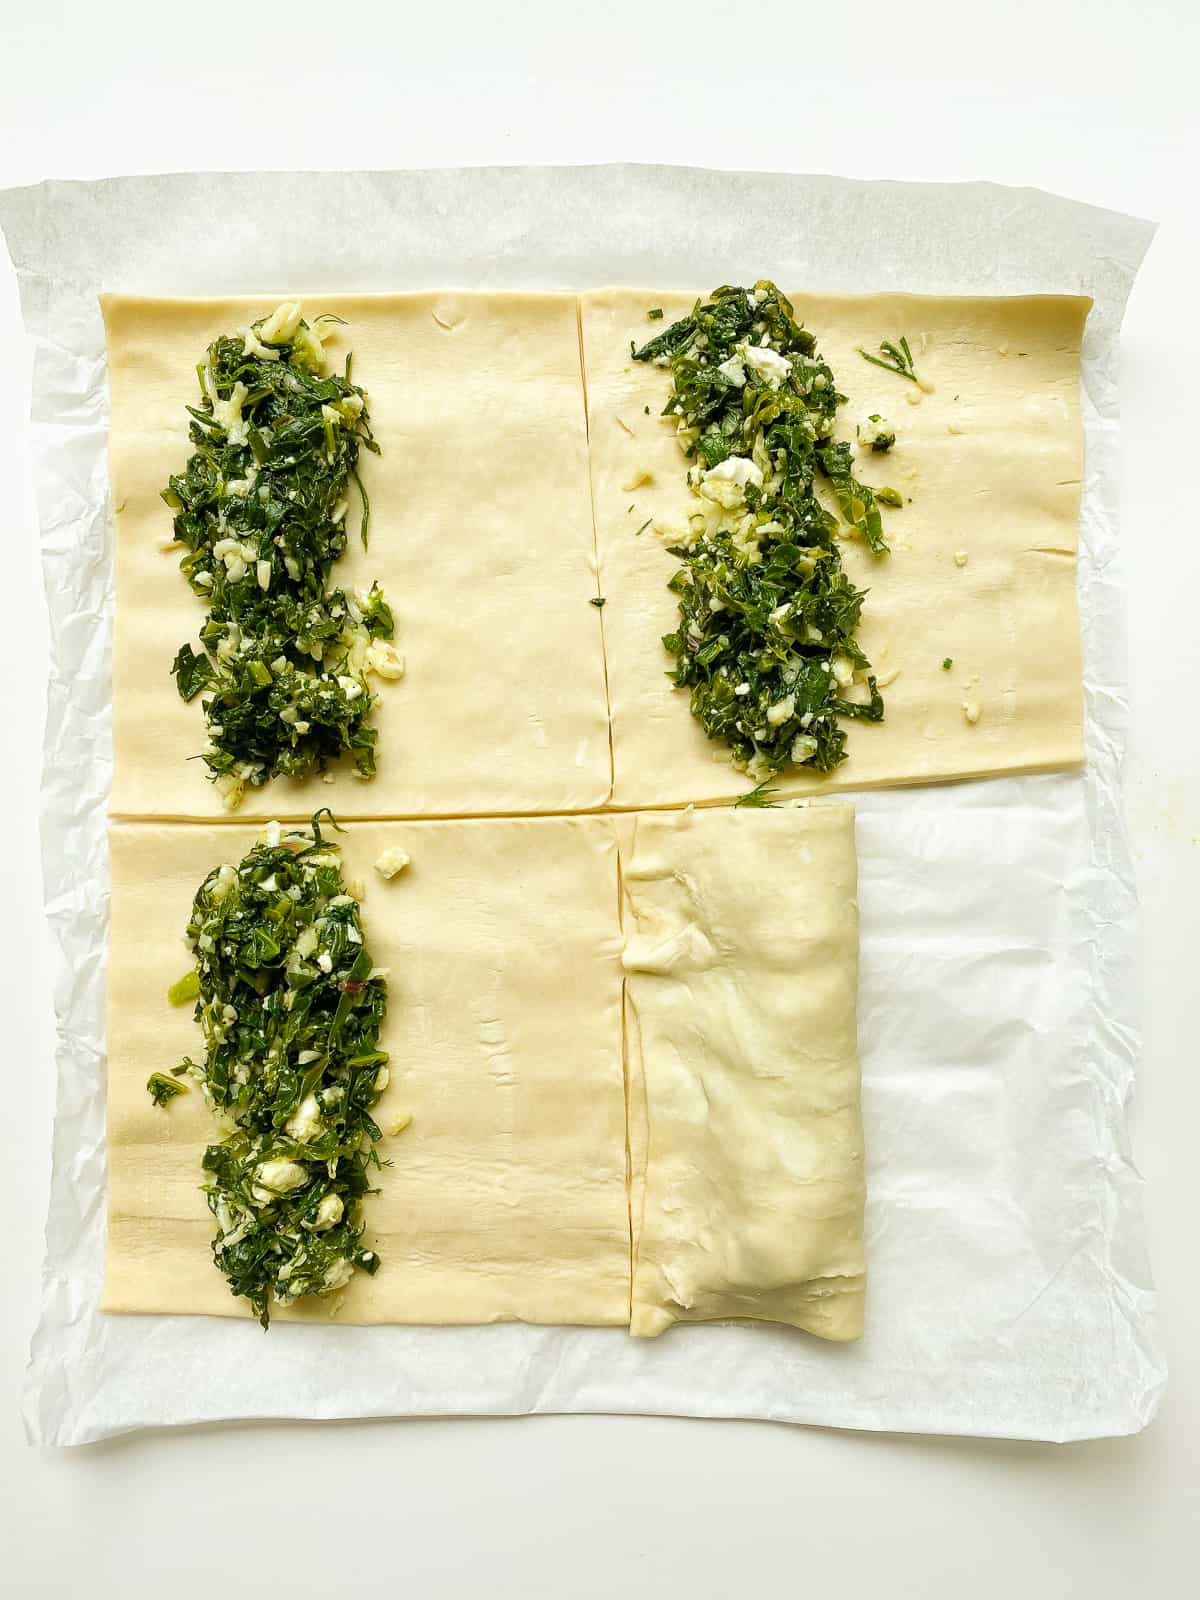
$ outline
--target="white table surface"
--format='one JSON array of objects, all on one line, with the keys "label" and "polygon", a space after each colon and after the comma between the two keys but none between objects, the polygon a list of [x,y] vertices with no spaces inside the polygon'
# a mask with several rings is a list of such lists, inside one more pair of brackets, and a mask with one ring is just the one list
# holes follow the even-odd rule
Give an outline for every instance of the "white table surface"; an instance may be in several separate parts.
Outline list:
[{"label": "white table surface", "polygon": [[416,1595],[729,1597],[832,1589],[837,1595],[1179,1597],[1198,1592],[1200,1286],[1196,1248],[1200,1051],[1194,1022],[1200,925],[1200,731],[1196,708],[1200,580],[1200,342],[1197,195],[1200,10],[1195,0],[860,0],[852,7],[758,0],[753,5],[519,4],[244,4],[114,0],[95,6],[40,0],[0,19],[0,184],[191,168],[360,167],[635,160],[883,177],[1028,183],[1162,222],[1131,302],[1124,337],[1124,538],[1131,557],[1132,720],[1127,800],[1145,912],[1145,1052],[1131,1130],[1142,1173],[1172,1379],[1160,1418],[1139,1438],[1057,1447],[832,1432],[767,1425],[616,1418],[249,1426],[132,1438],[72,1453],[28,1448],[17,1420],[18,1393],[37,1290],[52,1104],[50,958],[41,912],[36,826],[46,633],[24,424],[29,376],[11,271],[0,269],[0,456],[7,499],[0,632],[0,702],[9,775],[0,936],[7,1141],[0,1240],[0,1588],[15,1596],[314,1596],[373,1579]]}]

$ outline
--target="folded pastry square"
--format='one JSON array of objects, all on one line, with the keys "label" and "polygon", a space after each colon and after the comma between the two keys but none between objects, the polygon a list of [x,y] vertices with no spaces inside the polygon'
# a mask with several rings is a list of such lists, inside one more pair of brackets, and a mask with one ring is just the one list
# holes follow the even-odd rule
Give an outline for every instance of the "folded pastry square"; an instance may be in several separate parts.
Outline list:
[{"label": "folded pastry square", "polygon": [[[363,930],[372,959],[387,971],[388,1009],[380,1044],[390,1057],[390,1081],[375,1111],[385,1163],[364,1206],[365,1241],[382,1259],[375,1277],[356,1272],[337,1311],[340,1322],[458,1324],[519,1320],[538,1323],[627,1324],[630,1285],[616,840],[612,822],[597,818],[352,823],[338,835],[346,881],[364,887]],[[147,1095],[147,1078],[201,1052],[191,1006],[170,1007],[166,990],[192,963],[182,937],[195,891],[211,869],[241,859],[256,835],[241,826],[117,823],[111,828],[112,912],[109,965],[108,1086],[109,1236],[103,1306],[113,1312],[248,1314],[212,1261],[213,1222],[202,1190],[201,1158],[216,1129],[195,1084],[161,1109]],[[332,1312],[328,1298],[279,1309],[281,1318],[320,1320]],[[401,848],[412,864],[388,882],[373,869]]]},{"label": "folded pastry square", "polygon": [[[611,772],[601,627],[597,595],[576,303],[570,294],[461,294],[306,297],[304,315],[322,321],[328,368],[341,373],[347,351],[353,353],[353,382],[367,390],[370,423],[382,454],[359,456],[360,475],[371,499],[369,550],[360,547],[358,495],[347,495],[348,550],[334,565],[330,582],[352,594],[378,581],[395,617],[395,649],[408,668],[404,680],[368,679],[379,691],[377,776],[363,783],[343,756],[326,781],[281,777],[245,792],[240,815],[302,818],[326,804],[341,818],[585,810],[608,799]],[[115,510],[117,594],[113,661],[114,815],[198,819],[221,817],[224,803],[198,758],[207,742],[199,698],[183,703],[170,673],[178,649],[196,642],[206,611],[179,571],[181,549],[169,550],[173,516],[159,494],[190,456],[187,406],[202,406],[197,371],[212,340],[242,330],[274,309],[278,297],[187,301],[108,296],[103,299],[111,388],[110,469]]]},{"label": "folded pastry square", "polygon": [[727,808],[639,815],[623,823],[622,874],[633,1251],[632,1333],[655,1336],[676,1322],[750,1318],[786,1323],[832,1340],[852,1340],[862,1333],[864,1176],[856,1034],[857,924],[853,810],[846,804],[818,802],[771,809]]},{"label": "folded pastry square", "polygon": [[[881,511],[890,554],[873,555],[857,537],[838,540],[844,566],[855,587],[867,590],[857,637],[884,698],[884,721],[847,723],[848,758],[826,776],[796,765],[771,780],[794,794],[1070,767],[1083,759],[1081,658],[1076,588],[1077,531],[1083,463],[1079,386],[1080,343],[1090,301],[1075,297],[930,298],[896,294],[856,296],[794,294],[795,317],[812,333],[848,403],[839,408],[834,440],[851,444],[854,474],[868,486],[894,489],[902,504]],[[630,354],[696,304],[692,293],[611,289],[581,296],[593,488],[613,728],[614,802],[628,808],[727,799],[750,786],[721,741],[710,741],[668,675],[674,665],[661,640],[679,627],[677,599],[667,586],[680,563],[667,547],[685,542],[697,500],[677,438],[678,417],[661,415],[671,398],[671,374]],[[862,358],[905,336],[920,383]],[[885,453],[872,448],[882,418],[896,441]],[[836,503],[819,479],[817,490],[831,510]]]}]

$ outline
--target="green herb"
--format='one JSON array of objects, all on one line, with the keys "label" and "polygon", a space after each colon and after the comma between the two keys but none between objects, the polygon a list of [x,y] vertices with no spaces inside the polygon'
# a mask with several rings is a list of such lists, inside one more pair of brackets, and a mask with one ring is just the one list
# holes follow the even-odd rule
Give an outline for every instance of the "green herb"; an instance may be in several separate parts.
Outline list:
[{"label": "green herb", "polygon": [[919,384],[920,380],[914,369],[913,360],[906,336],[901,336],[898,342],[882,341],[879,347],[880,355],[875,355],[858,346],[858,352],[866,361],[915,383]]},{"label": "green herb", "polygon": [[147,1089],[156,1107],[164,1107],[174,1098],[187,1092],[186,1086],[171,1078],[159,1073],[152,1073],[147,1081]]},{"label": "green herb", "polygon": [[856,481],[852,469],[850,444],[842,442],[827,444],[815,451],[817,461],[833,489],[843,518],[865,541],[873,552],[879,554],[887,551],[881,520],[875,501],[883,495]]},{"label": "green herb", "polygon": [[179,694],[186,701],[190,701],[200,689],[213,682],[216,676],[213,665],[208,656],[195,652],[190,644],[185,643],[178,652],[173,665]]},{"label": "green herb", "polygon": [[775,807],[780,803],[772,797],[778,794],[779,790],[762,783],[737,798],[734,803],[735,808],[766,808]]},{"label": "green herb", "polygon": [[595,597],[589,600],[589,604],[601,610],[606,604],[606,597]]},{"label": "green herb", "polygon": [[653,308],[648,311],[647,315],[649,320],[653,321],[662,319],[664,315],[663,308]]},{"label": "green herb", "polygon": [[177,1070],[192,1076],[230,1131],[205,1151],[206,1195],[217,1225],[212,1252],[234,1295],[249,1300],[265,1329],[272,1306],[341,1289],[357,1267],[373,1275],[379,1256],[362,1245],[361,1201],[370,1191],[370,1170],[382,1165],[374,1147],[382,1133],[370,1113],[387,1083],[387,1055],[377,1047],[386,1007],[386,974],[375,966],[364,942],[358,901],[345,889],[337,846],[323,836],[318,812],[309,830],[280,834],[276,823],[237,865],[214,868],[195,894],[187,935],[198,962],[199,990],[195,1012],[205,1042],[202,1062],[186,1059]]},{"label": "green herb", "polygon": [[673,420],[697,497],[695,513],[670,550],[682,562],[669,584],[679,601],[679,627],[662,641],[674,659],[673,682],[691,691],[691,709],[709,736],[729,741],[734,763],[762,785],[792,764],[828,771],[846,757],[842,719],[882,720],[883,703],[866,657],[854,639],[865,595],[850,582],[841,565],[838,521],[816,495],[818,477],[829,481],[844,520],[876,555],[887,551],[876,493],[854,477],[849,446],[831,440],[840,394],[812,333],[797,324],[791,304],[770,281],[760,280],[752,290],[725,286],[635,352],[635,358],[668,370],[673,384],[663,415]]},{"label": "green herb", "polygon": [[949,671],[953,668],[953,660],[950,656],[943,659],[942,666],[942,670]]},{"label": "green herb", "polygon": [[184,643],[172,665],[178,689],[185,701],[200,693],[210,740],[202,758],[231,808],[248,787],[260,787],[276,776],[303,777],[347,752],[361,777],[375,771],[375,730],[367,725],[374,698],[365,675],[377,669],[399,677],[399,658],[383,643],[393,635],[392,616],[378,586],[359,596],[328,586],[333,565],[346,549],[349,482],[357,484],[362,508],[360,535],[366,546],[370,505],[357,470],[360,450],[379,451],[371,433],[365,391],[352,382],[350,357],[343,375],[323,376],[322,323],[307,325],[296,306],[284,306],[239,334],[215,339],[199,368],[202,403],[190,408],[192,455],[183,472],[171,477],[162,497],[174,512],[174,536],[185,548],[180,571],[209,610],[200,634],[202,652]]},{"label": "green herb", "polygon": [[195,999],[200,991],[199,970],[194,968],[187,973],[170,986],[167,992],[167,998],[172,1005],[179,1006]]}]

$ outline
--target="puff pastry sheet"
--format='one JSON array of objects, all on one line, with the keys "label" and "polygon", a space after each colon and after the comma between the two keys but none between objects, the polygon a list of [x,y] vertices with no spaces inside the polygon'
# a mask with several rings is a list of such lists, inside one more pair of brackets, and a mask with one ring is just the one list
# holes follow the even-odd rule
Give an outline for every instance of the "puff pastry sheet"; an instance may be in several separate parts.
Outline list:
[{"label": "puff pastry sheet", "polygon": [[[876,559],[855,540],[843,545],[844,562],[855,584],[869,590],[858,639],[887,684],[885,722],[850,726],[849,757],[831,777],[794,776],[780,781],[786,793],[798,794],[1066,767],[1082,762],[1082,677],[1076,591],[1076,555],[1082,469],[1079,369],[1081,335],[1090,300],[1070,297],[930,298],[894,294],[852,298],[798,293],[793,302],[851,401],[841,409],[836,437],[853,439],[856,423],[877,412],[897,425],[897,445],[889,455],[858,454],[863,481],[894,486],[908,503],[883,515],[893,554]],[[694,293],[611,289],[581,296],[592,471],[614,745],[614,802],[625,807],[716,801],[744,792],[748,782],[690,715],[686,691],[675,691],[665,675],[671,664],[660,639],[677,625],[676,601],[665,585],[678,564],[646,522],[685,527],[689,496],[672,423],[659,417],[670,391],[668,373],[630,360],[630,347],[692,308]],[[858,352],[905,333],[931,394],[866,362]],[[647,307],[663,307],[665,322],[647,322]],[[979,703],[974,726],[963,715],[966,702]],[[629,488],[642,471],[654,481]]]},{"label": "puff pastry sheet", "polygon": [[[354,537],[333,578],[345,588],[379,580],[392,606],[409,676],[380,686],[378,774],[364,784],[341,762],[331,783],[278,780],[246,796],[238,816],[304,818],[326,804],[341,818],[585,810],[608,799],[611,773],[600,616],[588,602],[597,592],[575,297],[567,295],[419,294],[396,296],[306,296],[305,314],[335,313],[348,323],[328,346],[332,365],[353,350],[355,379],[366,387],[381,457],[362,457],[372,510],[369,551]],[[108,295],[103,299],[111,386],[110,468],[116,517],[117,594],[113,673],[114,815],[200,819],[221,817],[222,804],[196,755],[206,744],[201,706],[180,701],[168,672],[180,643],[194,639],[205,614],[161,544],[171,538],[171,515],[158,492],[189,457],[186,405],[198,403],[196,367],[211,339],[263,314],[277,299],[166,301]]]},{"label": "puff pastry sheet", "polygon": [[[409,677],[382,687],[378,778],[269,785],[229,824],[198,762],[203,718],[175,695],[169,663],[203,615],[161,544],[171,521],[157,491],[187,457],[185,406],[204,345],[274,302],[105,300],[112,389],[111,473],[116,507],[118,594],[114,655],[113,913],[110,943],[108,1311],[244,1314],[212,1263],[198,1161],[213,1127],[197,1092],[154,1109],[144,1082],[197,1047],[192,1017],[163,1000],[189,959],[181,938],[194,888],[214,864],[243,854],[263,817],[303,818],[325,804],[344,820],[347,873],[370,884],[364,919],[374,958],[393,972],[386,1040],[394,1068],[379,1122],[412,1113],[366,1215],[384,1264],[375,1280],[357,1276],[336,1312],[345,1322],[618,1324],[652,1335],[679,1321],[764,1317],[843,1341],[862,1332],[863,1175],[855,1028],[857,941],[852,810],[836,802],[764,811],[654,809],[724,801],[748,786],[670,688],[661,636],[674,626],[673,559],[642,523],[685,516],[684,462],[661,412],[667,376],[628,360],[651,304],[677,316],[693,296],[612,289],[584,295],[308,297],[305,310],[343,316],[384,455],[366,462],[373,507],[371,551],[348,553],[336,581],[385,586]],[[1083,756],[1075,558],[1081,467],[1078,362],[1086,300],[800,296],[795,302],[850,395],[839,432],[876,410],[898,427],[893,455],[859,457],[862,476],[912,498],[885,518],[894,554],[879,561],[848,541],[845,564],[869,594],[860,638],[886,683],[887,722],[851,728],[850,758],[831,779],[782,779],[787,795],[1073,765]],[[855,354],[905,332],[934,391],[910,406],[907,386]],[[414,865],[392,885],[372,881],[371,862],[391,843],[406,847]],[[486,818],[475,813],[601,811],[638,814]],[[321,1302],[280,1312],[298,1321],[331,1314]]]},{"label": "puff pastry sheet", "polygon": [[[351,548],[336,573],[348,585],[379,578],[393,604],[410,677],[381,689],[379,775],[366,785],[342,767],[330,783],[278,781],[246,798],[242,815],[304,817],[322,803],[344,817],[528,813],[714,802],[746,787],[670,685],[661,636],[675,625],[675,601],[665,586],[675,563],[645,521],[681,526],[688,508],[683,459],[662,419],[666,374],[629,360],[629,342],[646,336],[649,304],[673,317],[689,308],[692,294],[617,289],[575,295],[447,294],[308,298],[308,311],[342,315],[384,454],[365,463],[374,508],[372,549]],[[885,684],[886,722],[853,727],[848,761],[832,776],[783,779],[788,794],[1070,767],[1082,760],[1081,675],[1075,563],[1083,452],[1078,389],[1080,339],[1090,301],[1069,297],[947,298],[799,296],[794,301],[852,400],[841,412],[840,436],[873,411],[896,423],[899,443],[888,457],[860,456],[864,479],[891,483],[909,502],[886,518],[893,554],[879,561],[853,541],[844,546],[850,576],[869,591],[860,638]],[[199,707],[179,702],[168,674],[176,648],[197,631],[203,611],[160,546],[171,530],[158,490],[187,457],[185,401],[193,397],[195,362],[212,336],[257,316],[272,300],[174,301],[105,297],[112,405],[110,456],[117,529],[118,604],[114,646],[114,815],[206,819],[222,809],[195,756],[204,743]],[[931,395],[868,364],[856,352],[907,331]],[[643,471],[653,482],[625,488]]]},{"label": "puff pastry sheet", "polygon": [[820,802],[774,810],[721,809],[640,815],[624,823],[623,873],[633,1268],[631,1333],[656,1336],[675,1322],[749,1318],[787,1323],[832,1340],[851,1340],[862,1333],[864,1292],[863,1231],[864,1190],[859,1071],[856,1049],[857,915],[853,810],[846,804]]},{"label": "puff pastry sheet", "polygon": [[[492,819],[351,824],[341,840],[348,877],[364,879],[383,848],[401,843],[413,863],[394,883],[369,882],[363,920],[374,959],[391,970],[385,1044],[393,1075],[377,1117],[385,1130],[410,1113],[412,1126],[383,1142],[388,1166],[367,1208],[368,1234],[384,1261],[375,1279],[357,1275],[336,1312],[343,1322],[477,1323],[511,1319],[549,1323],[629,1324],[633,1233],[632,1331],[657,1332],[674,1320],[752,1316],[792,1323],[829,1338],[851,1338],[862,1325],[862,1180],[855,1031],[854,815],[847,804],[816,804],[765,812],[715,810],[615,818]],[[164,993],[190,959],[181,937],[194,889],[214,864],[245,852],[252,828],[117,822],[110,831],[113,891],[109,981],[109,1233],[104,1309],[121,1312],[244,1314],[210,1260],[211,1221],[201,1190],[200,1158],[214,1125],[195,1090],[158,1110],[146,1094],[146,1078],[197,1049],[191,1008],[170,1009]],[[279,1314],[300,1321],[331,1315],[331,1302],[304,1302]]]},{"label": "puff pastry sheet", "polygon": [[[337,1314],[342,1322],[480,1323],[514,1319],[537,1323],[626,1324],[630,1305],[616,840],[609,820],[561,818],[351,825],[341,839],[347,877],[368,880],[363,925],[373,958],[391,971],[384,1047],[391,1052],[391,1081],[375,1115],[385,1132],[406,1112],[412,1126],[381,1144],[386,1166],[364,1214],[383,1263],[374,1279],[356,1273]],[[116,824],[111,830],[113,899],[109,981],[109,1238],[103,1307],[109,1311],[243,1315],[210,1257],[212,1223],[201,1188],[200,1158],[214,1127],[196,1089],[159,1110],[144,1088],[150,1071],[168,1070],[199,1044],[190,1006],[173,1010],[165,989],[190,963],[182,936],[194,890],[215,864],[240,858],[254,835],[241,827]],[[413,865],[386,885],[371,870],[386,845],[406,847]],[[301,1302],[279,1315],[303,1321],[330,1316],[329,1301]]]}]

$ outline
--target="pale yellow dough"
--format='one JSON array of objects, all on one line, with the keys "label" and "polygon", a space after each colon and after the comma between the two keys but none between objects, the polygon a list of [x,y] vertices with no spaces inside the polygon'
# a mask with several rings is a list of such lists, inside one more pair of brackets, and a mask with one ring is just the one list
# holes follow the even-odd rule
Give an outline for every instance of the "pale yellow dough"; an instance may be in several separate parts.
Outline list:
[{"label": "pale yellow dough", "polygon": [[833,1341],[858,1338],[863,1327],[863,1160],[856,1036],[857,924],[853,811],[847,805],[818,803],[775,810],[716,809],[640,815],[625,824],[622,875],[625,929],[626,1027],[634,1258],[631,1333],[653,1337],[677,1321],[753,1318],[787,1323]]},{"label": "pale yellow dough", "polygon": [[[597,592],[575,298],[568,295],[305,296],[306,316],[333,313],[347,320],[326,348],[337,369],[353,349],[355,379],[366,387],[381,458],[362,453],[362,471],[373,503],[369,551],[354,537],[332,580],[343,588],[381,582],[394,611],[407,678],[380,684],[378,775],[363,783],[341,762],[332,783],[278,780],[246,796],[240,816],[303,818],[327,804],[342,818],[579,810],[600,806],[609,797],[610,761],[600,616],[588,602]],[[111,387],[110,466],[116,518],[117,594],[113,671],[115,816],[202,819],[222,816],[222,803],[196,756],[206,744],[200,704],[180,701],[169,671],[179,645],[194,638],[205,613],[161,544],[171,537],[171,515],[158,492],[189,457],[186,405],[199,402],[196,366],[211,339],[265,314],[277,299],[183,301],[103,298]]]},{"label": "pale yellow dough", "polygon": [[[280,1316],[359,1323],[479,1323],[515,1319],[538,1323],[626,1324],[630,1294],[616,837],[608,819],[565,818],[352,825],[341,839],[347,877],[367,884],[363,925],[374,960],[391,971],[383,1047],[391,1052],[391,1080],[375,1114],[385,1133],[410,1114],[411,1127],[383,1140],[379,1193],[367,1201],[368,1238],[383,1260],[374,1279],[357,1273],[338,1308],[326,1300],[298,1303]],[[170,1008],[165,990],[191,963],[183,935],[194,890],[214,865],[239,859],[255,835],[244,827],[115,824],[110,833],[113,885],[109,980],[109,1239],[103,1307],[122,1312],[245,1314],[210,1259],[212,1221],[200,1188],[202,1151],[213,1136],[213,1123],[196,1089],[158,1110],[144,1087],[151,1071],[167,1071],[200,1046],[190,1007]],[[380,883],[371,868],[384,849],[402,843],[412,864],[390,884]]]},{"label": "pale yellow dough", "polygon": [[[878,560],[855,541],[842,546],[846,567],[856,584],[869,589],[859,639],[886,686],[884,724],[848,723],[849,759],[829,778],[798,776],[782,780],[786,793],[802,793],[1069,767],[1083,759],[1081,663],[1076,593],[1077,526],[1082,468],[1078,353],[1089,300],[1069,297],[982,298],[850,297],[797,294],[793,301],[850,400],[841,410],[837,438],[853,438],[855,424],[878,412],[896,424],[897,445],[889,455],[855,453],[863,482],[892,485],[912,503],[883,515],[893,554]],[[743,792],[749,784],[690,714],[687,693],[671,687],[661,636],[677,627],[677,602],[665,585],[678,565],[647,520],[682,528],[691,500],[672,424],[659,418],[669,394],[669,373],[630,360],[630,340],[639,344],[693,306],[691,293],[613,289],[581,296],[591,464],[614,744],[614,803],[626,807],[716,801]],[[867,363],[855,350],[906,334],[930,394]],[[663,307],[663,322],[647,322],[647,307]]]}]

